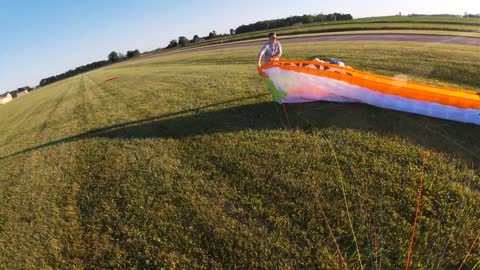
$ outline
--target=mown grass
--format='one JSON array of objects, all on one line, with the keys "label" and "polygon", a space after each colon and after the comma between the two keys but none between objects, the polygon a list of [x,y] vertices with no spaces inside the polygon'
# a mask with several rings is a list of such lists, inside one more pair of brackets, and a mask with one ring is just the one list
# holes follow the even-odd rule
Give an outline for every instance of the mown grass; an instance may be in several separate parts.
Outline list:
[{"label": "mown grass", "polygon": [[[333,21],[318,23],[307,24],[298,26],[291,26],[239,34],[217,38],[203,42],[190,44],[185,48],[192,48],[218,44],[265,38],[272,31],[278,32],[282,36],[295,36],[313,34],[324,34],[328,33],[335,34],[340,34],[348,32],[377,31],[408,31],[421,31],[428,34],[430,32],[444,32],[449,35],[474,35],[480,32],[480,19],[476,18],[468,18],[437,16],[389,16],[385,17],[379,17],[363,18],[345,21]],[[186,49],[184,48],[174,48],[152,52],[155,53],[162,53]]]},{"label": "mown grass", "polygon": [[[412,268],[449,269],[459,266],[479,231],[480,182],[479,171],[480,146],[476,143],[480,134],[480,127],[381,109],[359,104],[311,103],[286,106],[290,129],[280,107],[274,103],[264,89],[255,67],[256,47],[243,48],[170,56],[116,65],[62,81],[0,107],[0,163],[0,268],[11,269],[73,268],[202,269],[238,268],[247,269],[341,269],[342,265],[321,210],[322,205],[342,253],[351,269],[397,269],[405,266],[412,227],[424,153],[428,152],[425,162],[424,190],[413,252]],[[460,88],[479,89],[480,59],[477,47],[455,45],[390,42],[325,42],[304,44],[284,44],[285,58],[337,57],[353,67],[388,76],[398,75],[415,81]],[[473,269],[480,255],[477,247],[467,262],[465,269]],[[347,214],[348,209],[358,246],[357,250]],[[119,80],[104,82],[115,75]]]},{"label": "mown grass", "polygon": [[438,23],[457,24],[461,24],[480,25],[480,18],[468,18],[448,16],[424,15],[422,16],[386,16],[376,17],[360,18],[351,21],[379,23],[382,22],[409,22],[430,23]]}]

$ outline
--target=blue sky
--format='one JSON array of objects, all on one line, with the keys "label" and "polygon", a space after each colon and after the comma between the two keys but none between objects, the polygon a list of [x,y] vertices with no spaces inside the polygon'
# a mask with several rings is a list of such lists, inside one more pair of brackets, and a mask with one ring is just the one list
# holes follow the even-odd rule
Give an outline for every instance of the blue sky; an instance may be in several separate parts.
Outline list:
[{"label": "blue sky", "polygon": [[480,13],[480,0],[424,0],[405,0],[394,2],[382,0],[294,0],[259,1],[249,0],[234,1],[208,0],[201,1],[185,0],[168,1],[152,0],[84,0],[70,1],[0,0],[0,93],[27,85],[36,86],[42,78],[46,78],[94,61],[105,60],[111,51],[118,51],[124,53],[128,50],[138,49],[143,52],[166,46],[170,40],[183,36],[190,38],[194,35],[205,36],[214,29],[218,33],[226,33],[232,28],[262,20],[280,18],[296,15],[340,12],[351,14],[354,18],[412,13],[435,14],[443,13],[462,14],[467,11],[473,13]]}]

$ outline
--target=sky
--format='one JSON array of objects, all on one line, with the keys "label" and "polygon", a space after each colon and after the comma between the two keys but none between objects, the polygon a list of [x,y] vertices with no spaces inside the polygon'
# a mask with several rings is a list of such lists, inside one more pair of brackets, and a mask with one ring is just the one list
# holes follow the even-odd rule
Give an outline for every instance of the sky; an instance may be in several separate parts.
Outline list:
[{"label": "sky", "polygon": [[281,0],[269,1],[247,0],[228,1],[224,0],[205,0],[201,1],[187,0],[166,1],[156,0],[41,0],[0,0],[0,93],[26,86],[34,87],[43,79],[95,61],[106,60],[109,53],[113,51],[124,53],[129,50],[137,49],[143,52],[165,47],[172,40],[184,35],[191,39],[194,35],[207,36],[209,32],[215,30],[217,34],[227,33],[241,25],[264,20],[283,18],[296,15],[313,14],[347,13],[356,18],[416,13],[421,14],[449,14],[480,13],[480,0],[404,0],[400,1],[370,0]]}]

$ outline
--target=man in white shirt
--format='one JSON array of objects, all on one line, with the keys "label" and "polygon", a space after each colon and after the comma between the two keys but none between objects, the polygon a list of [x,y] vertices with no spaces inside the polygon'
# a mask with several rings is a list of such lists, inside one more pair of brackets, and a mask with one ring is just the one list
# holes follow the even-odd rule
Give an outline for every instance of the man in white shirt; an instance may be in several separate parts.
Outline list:
[{"label": "man in white shirt", "polygon": [[281,57],[282,53],[281,43],[277,41],[277,37],[276,33],[272,32],[273,33],[269,33],[268,38],[269,36],[269,41],[264,44],[258,55],[257,60],[257,66],[260,67],[261,65],[261,60],[262,56],[265,56],[264,60],[265,64],[273,60],[277,60]]}]

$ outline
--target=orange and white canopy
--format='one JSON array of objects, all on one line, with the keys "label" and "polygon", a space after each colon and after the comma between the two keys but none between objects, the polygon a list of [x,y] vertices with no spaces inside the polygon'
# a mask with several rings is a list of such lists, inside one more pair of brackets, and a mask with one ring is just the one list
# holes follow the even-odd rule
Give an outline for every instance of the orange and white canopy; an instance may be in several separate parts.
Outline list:
[{"label": "orange and white canopy", "polygon": [[398,80],[356,70],[350,67],[343,67],[338,65],[315,61],[302,61],[283,60],[266,63],[259,68],[259,73],[265,78],[264,82],[278,103],[295,103],[317,101],[352,102],[364,103],[383,108],[414,113],[445,119],[476,124],[480,125],[480,95],[475,91],[438,87],[417,83]]}]

